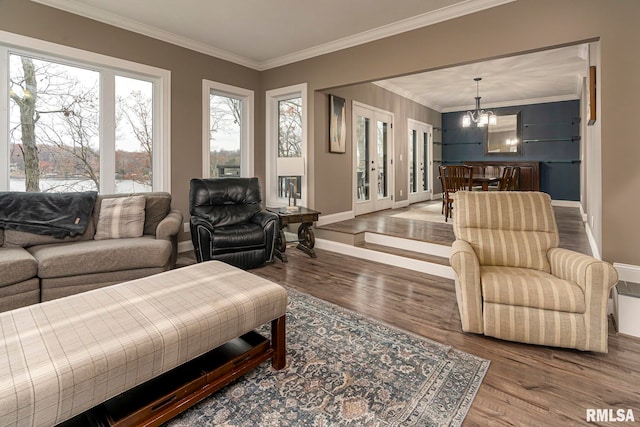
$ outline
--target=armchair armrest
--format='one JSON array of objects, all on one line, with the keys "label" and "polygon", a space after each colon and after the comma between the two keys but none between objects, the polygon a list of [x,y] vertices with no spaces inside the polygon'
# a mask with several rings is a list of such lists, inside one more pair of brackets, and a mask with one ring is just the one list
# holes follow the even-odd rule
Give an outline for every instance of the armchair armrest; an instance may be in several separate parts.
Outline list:
[{"label": "armchair armrest", "polygon": [[171,210],[168,214],[158,225],[156,229],[156,239],[170,240],[174,236],[178,234],[183,217],[181,211],[177,210]]},{"label": "armchair armrest", "polygon": [[598,260],[593,257],[570,250],[559,248],[551,248],[547,254],[551,268],[551,274],[562,279],[577,283],[584,293],[586,306],[584,315],[585,323],[585,340],[584,349],[601,352],[607,352],[608,333],[607,308],[610,291],[618,279],[617,272],[609,263]]},{"label": "armchair armrest", "polygon": [[562,248],[551,248],[547,254],[550,264],[551,270],[551,274],[562,279],[577,283],[582,289],[585,294],[592,293],[602,293],[608,295],[609,290],[616,284],[618,279],[617,272],[609,263],[602,261],[588,255]]},{"label": "armchair armrest", "polygon": [[480,277],[480,268],[477,256],[468,242],[461,240],[455,240],[452,246],[452,251],[449,259],[452,267],[457,277],[455,282],[456,290],[456,294],[463,332],[483,333],[483,322],[482,293]]}]

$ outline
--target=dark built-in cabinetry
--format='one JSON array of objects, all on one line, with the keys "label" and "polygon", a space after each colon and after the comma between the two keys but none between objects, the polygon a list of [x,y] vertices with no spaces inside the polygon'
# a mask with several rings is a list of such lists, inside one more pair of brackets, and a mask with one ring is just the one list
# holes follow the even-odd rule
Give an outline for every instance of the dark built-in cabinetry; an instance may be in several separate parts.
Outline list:
[{"label": "dark built-in cabinetry", "polygon": [[466,165],[472,166],[476,166],[483,168],[494,166],[501,168],[505,166],[516,166],[520,168],[519,191],[540,191],[540,185],[539,162],[509,161],[473,161],[471,162],[465,162]]}]

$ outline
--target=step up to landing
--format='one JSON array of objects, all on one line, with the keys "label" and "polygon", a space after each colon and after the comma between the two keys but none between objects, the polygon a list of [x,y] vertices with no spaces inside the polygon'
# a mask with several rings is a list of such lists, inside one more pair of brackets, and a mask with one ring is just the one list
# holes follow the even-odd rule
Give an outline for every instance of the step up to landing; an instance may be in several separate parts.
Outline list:
[{"label": "step up to landing", "polygon": [[368,232],[361,232],[353,233],[322,229],[316,229],[316,247],[343,254],[425,273],[440,277],[451,279],[455,278],[453,271],[449,265],[448,259],[451,251],[451,247],[432,243]]}]

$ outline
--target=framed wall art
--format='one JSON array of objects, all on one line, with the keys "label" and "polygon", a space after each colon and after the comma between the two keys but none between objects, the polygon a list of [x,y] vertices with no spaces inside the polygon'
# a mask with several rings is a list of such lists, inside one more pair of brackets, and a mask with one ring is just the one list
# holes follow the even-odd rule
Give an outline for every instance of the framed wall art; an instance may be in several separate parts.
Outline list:
[{"label": "framed wall art", "polygon": [[334,153],[346,153],[346,136],[347,132],[346,113],[346,103],[345,99],[331,94],[329,97],[330,110],[329,119],[329,152]]}]

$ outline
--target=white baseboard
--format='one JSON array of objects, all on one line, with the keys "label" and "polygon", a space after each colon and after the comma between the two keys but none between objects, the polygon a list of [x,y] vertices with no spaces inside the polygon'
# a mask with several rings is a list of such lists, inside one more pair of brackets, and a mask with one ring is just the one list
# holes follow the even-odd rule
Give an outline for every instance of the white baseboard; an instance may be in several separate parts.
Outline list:
[{"label": "white baseboard", "polygon": [[453,269],[449,266],[442,265],[403,257],[395,255],[353,246],[342,243],[321,239],[316,239],[316,246],[317,248],[372,261],[420,272],[449,279],[455,279],[455,275]]},{"label": "white baseboard", "polygon": [[193,244],[191,240],[187,240],[189,241],[184,241],[178,242],[178,253],[186,252],[194,250]]},{"label": "white baseboard", "polygon": [[347,211],[326,215],[320,215],[318,221],[316,222],[316,226],[321,226],[337,222],[349,220],[354,218],[355,216],[353,211]]},{"label": "white baseboard", "polygon": [[394,202],[393,207],[393,209],[397,209],[407,207],[411,204],[410,203],[408,199],[402,201]]},{"label": "white baseboard", "polygon": [[617,270],[619,279],[620,280],[636,283],[640,283],[640,266],[624,264],[622,263],[614,263],[613,267]]},{"label": "white baseboard", "polygon": [[552,200],[552,206],[562,207],[566,207],[581,208],[582,204],[578,201],[557,200]]},{"label": "white baseboard", "polygon": [[585,229],[589,243],[593,256],[599,260],[602,260],[600,252],[596,241],[590,226],[588,222],[585,222],[584,225],[585,225]]}]

